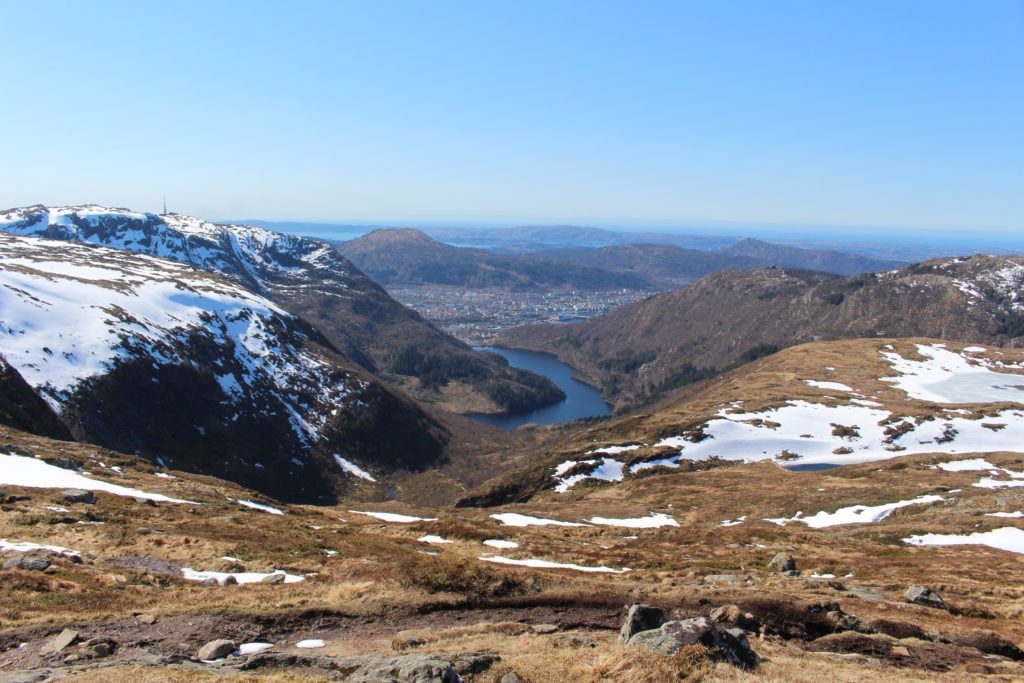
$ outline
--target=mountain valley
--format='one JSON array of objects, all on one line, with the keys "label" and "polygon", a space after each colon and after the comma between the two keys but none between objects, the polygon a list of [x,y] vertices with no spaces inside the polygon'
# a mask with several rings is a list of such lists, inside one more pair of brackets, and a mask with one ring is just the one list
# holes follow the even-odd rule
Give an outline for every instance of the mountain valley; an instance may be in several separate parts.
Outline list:
[{"label": "mountain valley", "polygon": [[[542,402],[544,385],[440,332],[400,304],[325,243],[247,227],[89,206],[0,212],[0,571],[0,682],[61,680],[218,681],[622,681],[1014,680],[1024,676],[1024,594],[1016,578],[1024,558],[1024,351],[1020,350],[1024,263],[1021,257],[948,258],[853,277],[778,267],[710,272],[689,284],[581,323],[513,328],[500,338],[508,346],[555,352],[620,407],[615,417],[501,431],[452,412],[489,399],[491,408]],[[439,254],[421,270],[395,269],[424,281],[469,254],[467,274],[513,287],[560,287],[549,274],[522,281],[526,260],[492,260],[402,232],[371,239],[421,243]],[[626,269],[671,262],[679,252],[641,245],[604,253]],[[575,266],[560,271],[566,279],[593,274]],[[690,641],[670,635],[699,628]],[[392,244],[394,258],[416,259]]]}]

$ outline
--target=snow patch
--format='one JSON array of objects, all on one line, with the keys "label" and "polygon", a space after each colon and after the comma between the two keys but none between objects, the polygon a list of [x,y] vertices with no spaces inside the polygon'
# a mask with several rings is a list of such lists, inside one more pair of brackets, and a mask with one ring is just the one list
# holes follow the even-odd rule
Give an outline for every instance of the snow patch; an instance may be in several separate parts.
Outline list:
[{"label": "snow patch", "polygon": [[626,518],[622,519],[598,517],[593,517],[587,521],[592,524],[597,525],[611,526],[629,528],[657,528],[665,526],[679,526],[678,522],[669,515],[662,513],[652,513],[647,516],[638,518]]},{"label": "snow patch", "polygon": [[591,526],[588,524],[556,520],[536,517],[517,513],[497,513],[489,516],[505,525],[519,527],[552,525],[574,527],[582,527]]},{"label": "snow patch", "polygon": [[94,491],[100,491],[126,497],[147,499],[159,502],[190,504],[200,504],[193,501],[177,499],[159,494],[151,493],[94,479],[48,464],[44,461],[33,458],[11,454],[0,454],[0,484],[33,488],[76,488]]},{"label": "snow patch", "polygon": [[499,556],[485,555],[479,557],[480,560],[495,563],[510,565],[524,566],[536,568],[561,569],[567,569],[584,572],[605,573],[624,573],[632,570],[629,568],[617,569],[605,566],[589,566],[567,563],[561,563],[536,559],[516,559]]},{"label": "snow patch", "polygon": [[418,538],[417,541],[433,544],[448,544],[454,542],[444,538],[437,535],[425,535]]},{"label": "snow patch", "polygon": [[431,518],[419,517],[395,513],[367,511],[349,510],[352,513],[366,515],[376,518],[382,521],[398,523],[409,523],[421,521],[437,521],[437,518]]},{"label": "snow patch", "polygon": [[343,471],[360,478],[373,482],[377,481],[370,473],[337,454],[335,454],[334,459]]},{"label": "snow patch", "polygon": [[246,499],[233,499],[229,498],[228,500],[250,508],[270,513],[276,515],[284,515],[284,511],[278,508],[273,507],[269,505],[259,503]]},{"label": "snow patch", "polygon": [[814,515],[807,517],[799,513],[791,518],[766,518],[766,520],[779,525],[784,525],[788,522],[801,522],[812,528],[822,528],[847,524],[877,523],[889,516],[894,510],[908,506],[933,503],[944,500],[942,496],[932,495],[924,495],[915,499],[874,506],[856,505],[839,509],[832,513],[820,511]]},{"label": "snow patch", "polygon": [[189,568],[182,568],[182,575],[186,580],[203,581],[214,579],[221,583],[229,576],[233,577],[238,584],[244,584],[259,583],[268,576],[277,575],[285,575],[284,583],[294,583],[303,581],[305,577],[286,573],[282,570],[278,570],[268,573],[244,572],[229,572],[199,571]]},{"label": "snow patch", "polygon": [[970,545],[981,545],[1017,553],[1024,553],[1024,530],[1014,527],[1004,527],[986,532],[976,532],[969,535],[937,534],[932,533],[928,534],[917,535],[902,539],[906,543],[923,546]]}]

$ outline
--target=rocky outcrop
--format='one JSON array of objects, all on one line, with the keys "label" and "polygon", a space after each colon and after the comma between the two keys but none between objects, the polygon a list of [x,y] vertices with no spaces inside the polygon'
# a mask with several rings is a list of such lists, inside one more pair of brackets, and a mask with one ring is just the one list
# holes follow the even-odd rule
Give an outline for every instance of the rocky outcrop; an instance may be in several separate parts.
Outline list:
[{"label": "rocky outcrop", "polygon": [[707,648],[709,657],[716,661],[723,661],[744,669],[752,669],[758,666],[762,660],[750,647],[743,629],[722,629],[705,616],[689,619],[665,622],[658,629],[638,632],[631,637],[627,644],[644,648],[668,656],[673,656],[679,653],[685,646],[700,645]]},{"label": "rocky outcrop", "polygon": [[908,587],[904,594],[904,599],[913,603],[935,608],[944,608],[945,604],[942,598],[928,587],[921,585],[913,585]]}]

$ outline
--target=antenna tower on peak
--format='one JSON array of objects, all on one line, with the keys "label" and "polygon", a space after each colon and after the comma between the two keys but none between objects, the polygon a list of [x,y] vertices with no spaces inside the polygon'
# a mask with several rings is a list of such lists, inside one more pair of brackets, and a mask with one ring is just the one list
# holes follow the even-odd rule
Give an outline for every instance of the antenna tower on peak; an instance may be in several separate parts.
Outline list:
[{"label": "antenna tower on peak", "polygon": [[167,215],[166,195],[165,197],[164,195],[163,202],[163,214],[161,215]]}]

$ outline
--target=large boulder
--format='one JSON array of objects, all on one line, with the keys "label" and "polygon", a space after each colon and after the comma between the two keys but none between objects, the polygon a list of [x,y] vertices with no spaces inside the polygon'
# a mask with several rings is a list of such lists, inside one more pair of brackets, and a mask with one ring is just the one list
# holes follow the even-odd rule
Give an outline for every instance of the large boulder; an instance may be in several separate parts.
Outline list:
[{"label": "large boulder", "polygon": [[761,657],[749,647],[745,632],[741,629],[721,629],[705,616],[683,620],[665,622],[658,629],[639,632],[632,636],[628,642],[629,646],[645,647],[649,650],[669,656],[677,655],[683,647],[691,645],[702,645],[708,649],[710,658],[717,661],[723,661],[745,669],[753,669],[761,663]]},{"label": "large boulder", "polygon": [[197,654],[197,658],[204,661],[210,661],[226,657],[238,649],[238,645],[234,641],[225,639],[218,639],[209,642],[200,648]]},{"label": "large boulder", "polygon": [[630,607],[624,623],[620,631],[620,642],[627,643],[637,633],[657,629],[669,620],[668,614],[662,608],[641,604],[635,604]]},{"label": "large boulder", "polygon": [[778,552],[768,564],[767,567],[784,573],[797,571],[797,566],[795,560],[789,552]]},{"label": "large boulder", "polygon": [[944,600],[936,593],[926,586],[920,585],[912,585],[904,592],[904,598],[908,601],[913,603],[936,608],[945,608]]}]

